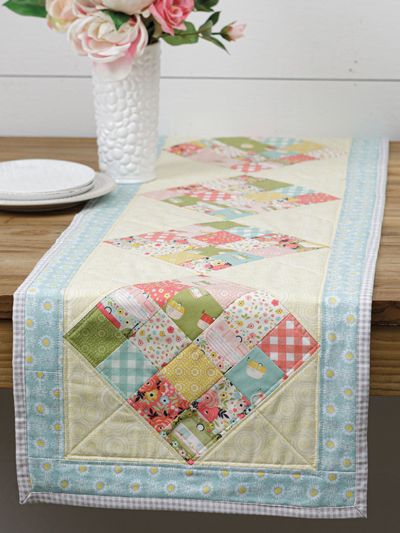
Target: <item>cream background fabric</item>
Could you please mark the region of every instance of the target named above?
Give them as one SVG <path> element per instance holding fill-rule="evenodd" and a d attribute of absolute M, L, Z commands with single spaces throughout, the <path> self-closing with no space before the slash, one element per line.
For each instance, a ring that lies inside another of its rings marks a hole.
<path fill-rule="evenodd" d="M 327 246 L 315 251 L 265 259 L 216 272 L 209 272 L 210 276 L 240 283 L 259 289 L 267 289 L 283 303 L 319 341 L 319 305 L 329 254 L 329 247 L 334 236 L 341 200 L 277 211 L 240 218 L 239 222 L 248 225 L 265 227 Z M 71 281 L 65 292 L 64 303 L 64 330 L 69 330 L 99 299 L 113 290 L 125 285 L 191 276 L 193 271 L 147 256 L 142 255 L 101 242 L 83 264 Z M 195 223 L 216 221 L 215 217 L 144 197 L 141 193 L 186 184 L 205 182 L 218 177 L 234 177 L 241 173 L 218 166 L 194 162 L 163 151 L 157 170 L 159 179 L 143 186 L 103 239 L 119 238 L 144 232 L 179 228 Z M 331 150 L 343 154 L 333 158 L 255 173 L 255 176 L 285 181 L 341 197 L 344 187 L 350 141 L 333 140 L 324 142 Z M 273 428 L 273 420 L 267 416 L 269 423 L 261 430 L 275 443 L 272 447 L 275 451 L 273 457 L 257 453 L 258 460 L 283 464 L 305 464 L 309 467 L 314 459 L 309 442 L 301 442 L 302 455 L 298 454 L 293 446 L 287 447 Z M 81 401 L 74 391 L 74 381 L 67 372 L 65 379 L 66 389 L 66 417 L 67 451 L 84 438 L 79 420 L 75 417 L 71 397 Z M 169 456 L 162 445 L 156 446 L 151 433 L 143 431 L 144 448 L 155 453 L 154 458 L 162 460 Z M 105 453 L 101 439 L 109 430 L 107 423 L 84 442 L 99 453 Z M 72 347 L 65 344 L 65 365 L 70 368 L 78 364 Z M 109 415 L 118 405 L 111 387 L 98 377 L 106 396 L 112 398 Z M 115 429 L 125 419 L 120 411 L 108 423 Z M 293 426 L 285 435 L 290 443 L 296 437 L 297 428 Z M 243 423 L 244 428 L 260 422 L 260 414 Z M 208 460 L 223 461 L 216 451 L 208 455 Z M 76 448 L 84 455 L 88 453 L 86 445 Z M 135 434 L 134 425 L 140 423 L 132 414 L 132 430 Z M 314 370 L 318 364 L 314 363 L 306 368 Z M 225 450 L 229 436 L 223 440 Z M 225 462 L 230 455 L 224 452 Z M 162 440 L 157 435 L 153 435 L 156 440 Z M 250 458 L 241 460 L 245 464 Z"/>

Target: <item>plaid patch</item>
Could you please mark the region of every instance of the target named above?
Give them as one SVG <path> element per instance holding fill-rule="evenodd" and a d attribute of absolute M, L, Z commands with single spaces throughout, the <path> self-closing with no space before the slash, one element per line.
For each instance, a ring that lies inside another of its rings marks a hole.
<path fill-rule="evenodd" d="M 316 341 L 297 320 L 293 315 L 289 314 L 286 318 L 279 323 L 271 332 L 266 335 L 259 345 L 259 347 L 286 375 L 298 368 L 311 355 L 318 349 L 319 345 Z"/>
<path fill-rule="evenodd" d="M 107 378 L 121 393 L 126 399 L 146 382 L 157 370 L 136 346 L 135 346 L 128 340 L 115 351 L 97 367 L 97 370 Z"/>

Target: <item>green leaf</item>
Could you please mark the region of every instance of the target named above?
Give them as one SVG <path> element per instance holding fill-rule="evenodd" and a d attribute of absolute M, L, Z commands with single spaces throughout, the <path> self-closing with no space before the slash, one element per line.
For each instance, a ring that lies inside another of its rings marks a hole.
<path fill-rule="evenodd" d="M 210 21 L 212 21 L 213 25 L 217 24 L 219 20 L 220 16 L 220 12 L 214 12 L 209 18 L 207 22 Z"/>
<path fill-rule="evenodd" d="M 203 36 L 203 39 L 210 42 L 214 44 L 228 53 L 229 53 L 227 49 L 223 43 L 213 36 L 209 35 L 210 36 Z"/>
<path fill-rule="evenodd" d="M 211 35 L 212 30 L 214 25 L 218 22 L 220 14 L 220 12 L 214 12 L 199 29 L 199 33 L 203 35 Z"/>
<path fill-rule="evenodd" d="M 26 16 L 32 16 L 44 18 L 48 15 L 45 6 L 45 0 L 9 0 L 3 4 L 3 5 L 12 11 L 18 14 Z"/>
<path fill-rule="evenodd" d="M 207 35 L 211 35 L 212 29 L 213 29 L 213 25 L 212 21 L 208 20 L 207 22 L 202 25 L 199 29 L 199 33 L 203 36 Z"/>
<path fill-rule="evenodd" d="M 173 46 L 177 46 L 187 44 L 194 44 L 198 42 L 199 36 L 198 32 L 195 27 L 192 23 L 185 21 L 185 30 L 175 30 L 174 35 L 165 34 L 165 33 L 161 36 L 164 41 Z"/>
<path fill-rule="evenodd" d="M 213 8 L 218 4 L 219 0 L 195 0 L 195 9 L 198 11 L 208 12 L 213 11 Z"/>
<path fill-rule="evenodd" d="M 103 10 L 103 12 L 109 15 L 113 22 L 117 31 L 121 28 L 121 26 L 125 23 L 130 19 L 130 15 L 121 12 L 117 12 L 112 10 Z"/>

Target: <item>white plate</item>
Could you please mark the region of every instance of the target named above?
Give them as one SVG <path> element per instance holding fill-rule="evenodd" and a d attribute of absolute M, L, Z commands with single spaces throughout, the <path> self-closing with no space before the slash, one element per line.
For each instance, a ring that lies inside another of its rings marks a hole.
<path fill-rule="evenodd" d="M 90 190 L 81 194 L 70 197 L 54 199 L 42 200 L 20 201 L 22 200 L 4 200 L 0 199 L 0 210 L 17 211 L 43 211 L 63 209 L 67 207 L 96 198 L 100 197 L 111 192 L 115 189 L 116 185 L 115 181 L 106 175 L 101 173 L 95 174 L 93 186 Z"/>
<path fill-rule="evenodd" d="M 93 185 L 95 171 L 88 166 L 77 163 L 57 160 L 37 159 L 8 161 L 0 163 L 0 200 L 19 200 L 23 201 L 56 199 L 79 195 L 89 190 Z"/>

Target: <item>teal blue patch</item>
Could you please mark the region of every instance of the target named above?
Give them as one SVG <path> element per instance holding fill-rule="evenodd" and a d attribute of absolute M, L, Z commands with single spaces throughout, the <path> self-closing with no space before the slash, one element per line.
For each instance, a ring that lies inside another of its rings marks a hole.
<path fill-rule="evenodd" d="M 284 374 L 281 369 L 276 366 L 259 348 L 255 347 L 239 363 L 228 371 L 225 376 L 249 399 L 253 402 L 263 393 L 266 394 L 274 388 L 279 381 L 283 378 Z"/>

